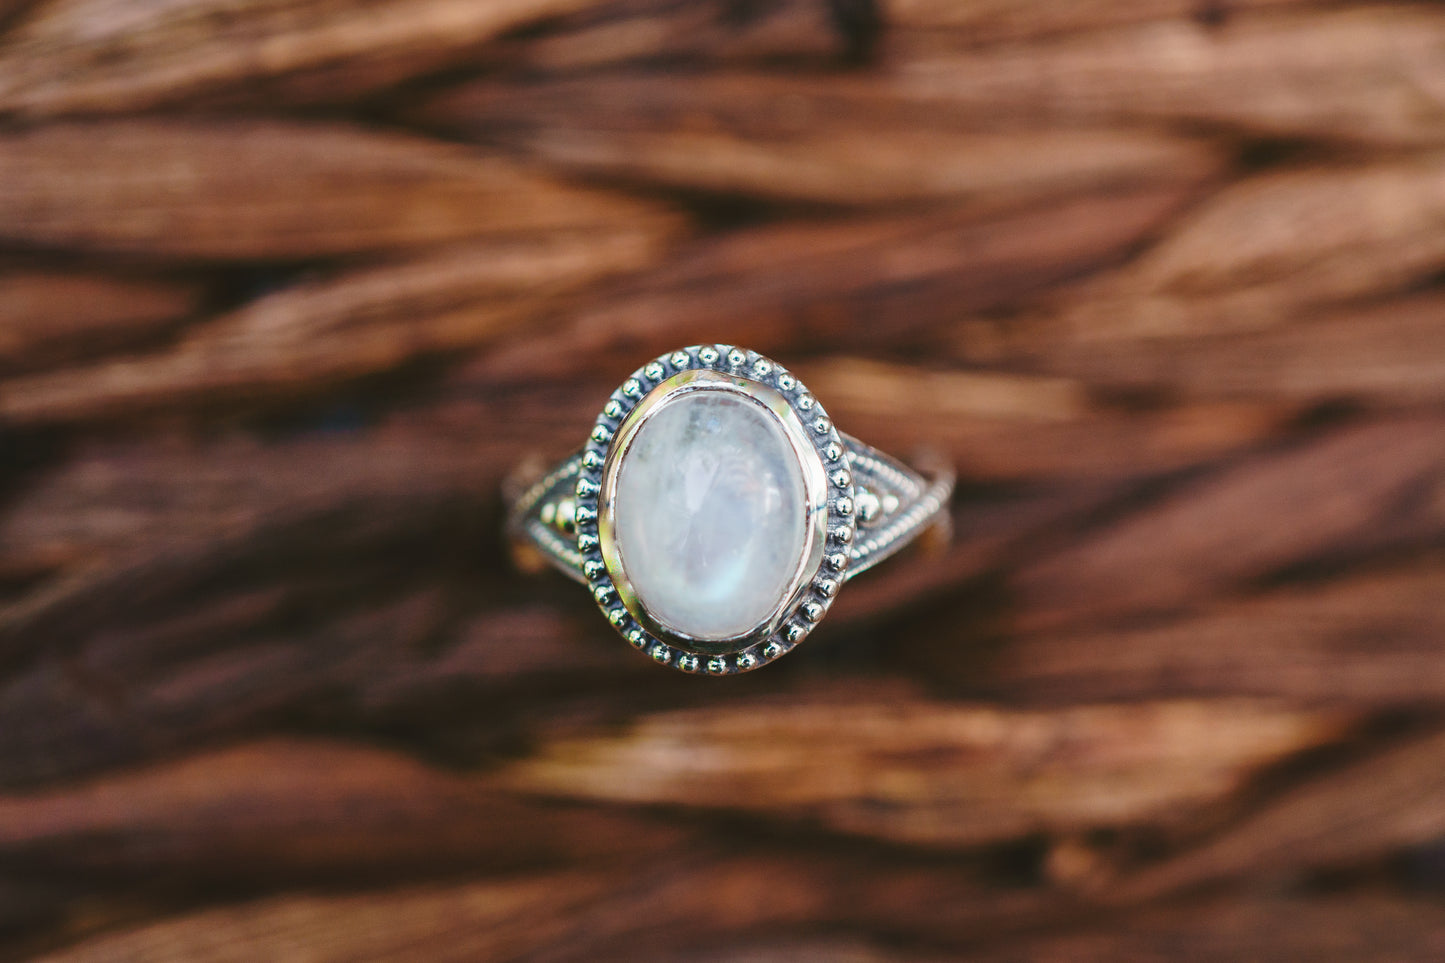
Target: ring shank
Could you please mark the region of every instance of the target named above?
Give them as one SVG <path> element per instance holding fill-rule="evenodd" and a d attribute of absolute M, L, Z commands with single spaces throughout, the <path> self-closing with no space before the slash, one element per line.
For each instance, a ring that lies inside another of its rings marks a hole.
<path fill-rule="evenodd" d="M 840 433 L 847 451 L 857 495 L 857 532 L 849 551 L 850 561 L 843 579 L 851 578 L 898 552 L 939 520 L 954 489 L 954 475 L 950 467 L 941 465 L 928 477 L 853 437 Z M 531 546 L 550 565 L 582 584 L 588 581 L 582 570 L 583 558 L 576 546 L 572 515 L 575 504 L 573 494 L 583 455 L 579 450 L 536 479 L 520 485 L 509 506 L 507 530 L 514 543 Z"/>

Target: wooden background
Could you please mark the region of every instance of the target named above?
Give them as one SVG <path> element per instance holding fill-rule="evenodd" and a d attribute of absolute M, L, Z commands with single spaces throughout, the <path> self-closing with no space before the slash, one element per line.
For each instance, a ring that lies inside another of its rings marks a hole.
<path fill-rule="evenodd" d="M 1445 11 L 1440 5 L 1231 0 L 0 0 L 0 958 L 64 960 L 894 961 L 1439 961 L 1445 954 Z M 515 572 L 499 535 L 501 481 L 516 463 L 569 451 L 619 379 L 653 354 L 702 340 L 744 344 L 794 367 L 846 430 L 896 453 L 941 447 L 960 470 L 950 547 L 896 561 L 849 586 L 814 640 L 764 671 L 724 681 L 663 671 L 622 644 L 574 584 Z"/>

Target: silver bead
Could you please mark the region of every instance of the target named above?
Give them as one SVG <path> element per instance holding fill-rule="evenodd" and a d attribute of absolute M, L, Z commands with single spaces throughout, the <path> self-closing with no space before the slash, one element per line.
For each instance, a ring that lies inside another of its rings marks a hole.
<path fill-rule="evenodd" d="M 553 525 L 563 532 L 570 532 L 575 530 L 576 520 L 576 504 L 573 498 L 564 497 L 556 503 Z"/>
<path fill-rule="evenodd" d="M 644 373 L 649 380 L 656 381 L 661 379 L 665 373 L 662 365 L 658 362 L 654 361 L 645 366 Z"/>

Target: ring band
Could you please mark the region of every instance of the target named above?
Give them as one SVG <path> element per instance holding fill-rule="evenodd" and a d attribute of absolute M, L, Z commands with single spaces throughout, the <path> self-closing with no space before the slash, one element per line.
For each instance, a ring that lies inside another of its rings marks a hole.
<path fill-rule="evenodd" d="M 828 611 L 843 582 L 897 552 L 945 516 L 954 481 L 951 469 L 941 467 L 931 478 L 837 430 L 823 408 L 794 375 L 761 354 L 726 345 L 701 345 L 664 354 L 638 369 L 610 396 L 582 448 L 529 484 L 515 486 L 506 526 L 515 546 L 531 549 L 559 571 L 588 587 L 605 616 L 628 642 L 657 661 L 687 672 L 723 675 L 748 671 L 777 658 L 801 642 Z"/>

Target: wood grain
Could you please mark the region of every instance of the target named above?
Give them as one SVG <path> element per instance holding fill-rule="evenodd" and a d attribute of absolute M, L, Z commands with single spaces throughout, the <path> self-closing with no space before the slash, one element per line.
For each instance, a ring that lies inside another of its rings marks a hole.
<path fill-rule="evenodd" d="M 1026 121 L 1202 125 L 1235 135 L 1314 139 L 1341 143 L 1398 145 L 1439 143 L 1442 115 L 1435 91 L 1442 67 L 1437 45 L 1445 20 L 1433 5 L 1351 5 L 1338 10 L 1241 12 L 1218 29 L 1196 19 L 1163 20 L 1040 41 L 1040 47 L 1002 44 L 980 50 L 940 48 L 930 41 L 898 52 L 888 85 L 919 103 L 983 121 L 1014 124 Z"/>
<path fill-rule="evenodd" d="M 300 260 L 471 238 L 598 226 L 640 213 L 637 201 L 565 186 L 536 176 L 498 158 L 429 141 L 345 125 L 238 120 L 218 121 L 121 120 L 44 126 L 0 135 L 0 238 L 44 247 L 121 253 L 159 260 Z"/>
<path fill-rule="evenodd" d="M 1232 15 L 1261 8 L 1310 3 L 1314 0 L 1233 0 L 1216 8 L 1185 0 L 1090 0 L 1064 4 L 1054 0 L 1027 0 L 1008 4 L 985 0 L 886 0 L 883 6 L 887 22 L 905 30 L 917 29 L 958 31 L 956 43 L 987 44 L 1039 36 L 1077 33 L 1114 25 L 1150 21 L 1226 20 Z"/>
<path fill-rule="evenodd" d="M 192 401 L 283 396 L 496 342 L 556 307 L 562 295 L 612 274 L 637 270 L 658 259 L 665 244 L 677 231 L 678 221 L 660 215 L 657 219 L 616 229 L 602 226 L 587 232 L 552 231 L 537 237 L 511 237 L 448 246 L 406 259 L 337 272 L 331 276 L 293 284 L 221 316 L 189 328 L 183 338 L 157 352 L 15 380 L 0 389 L 0 420 L 31 424 L 120 417 L 136 411 L 174 409 Z"/>
<path fill-rule="evenodd" d="M 1438 565 L 1422 563 L 1285 588 L 1217 603 L 1158 626 L 1033 636 L 990 661 L 982 676 L 983 684 L 998 693 L 1033 699 L 1128 699 L 1152 693 L 1271 696 L 1304 703 L 1376 706 L 1430 706 L 1439 700 L 1444 676 L 1439 640 L 1445 632 L 1438 603 L 1445 581 Z"/>
<path fill-rule="evenodd" d="M 683 344 L 703 341 L 720 329 L 764 352 L 817 352 L 820 338 L 833 350 L 866 348 L 966 317 L 967 312 L 1009 303 L 1116 260 L 1157 231 L 1201 190 L 1202 184 L 1190 178 L 1183 183 L 1085 197 L 1040 208 L 987 216 L 947 209 L 916 218 L 896 215 L 801 224 L 771 224 L 710 239 L 687 249 L 659 269 L 609 293 L 605 301 L 580 308 L 555 327 L 483 355 L 459 379 L 478 377 L 491 384 L 549 377 L 574 377 L 606 358 L 618 368 Z M 892 321 L 885 329 L 857 323 L 870 312 L 886 312 Z M 732 279 L 746 271 L 754 281 L 741 289 Z"/>
<path fill-rule="evenodd" d="M 151 3 L 134 0 L 47 0 L 12 32 L 0 57 L 0 112 L 41 115 L 129 111 L 192 98 L 200 94 L 325 67 L 337 86 L 331 92 L 338 100 L 398 82 L 410 76 L 447 65 L 483 41 L 513 27 L 585 6 L 590 0 L 504 0 L 483 4 L 443 0 L 354 4 L 335 0 L 206 0 L 202 3 Z"/>
<path fill-rule="evenodd" d="M 1442 833 L 1440 757 L 1445 748 L 1445 738 L 1436 732 L 1395 746 L 1366 761 L 1308 782 L 1266 805 L 1200 847 L 1143 870 L 1122 885 L 1122 898 L 1195 885 L 1207 880 L 1248 871 L 1263 851 L 1275 870 L 1319 867 L 1366 859 L 1377 852 L 1435 839 Z"/>
<path fill-rule="evenodd" d="M 605 66 L 652 62 L 730 64 L 835 64 L 857 54 L 866 43 L 867 15 L 853 20 L 841 12 L 845 7 L 822 0 L 787 0 L 766 4 L 740 4 L 724 0 L 609 0 L 557 19 L 549 30 L 498 44 L 488 56 L 510 71 L 561 74 L 582 72 Z"/>
<path fill-rule="evenodd" d="M 1243 180 L 1201 205 L 1170 235 L 1116 275 L 1100 279 L 1092 293 L 1077 292 L 1057 321 L 1079 340 L 1198 334 L 1272 326 L 1333 303 L 1398 291 L 1439 270 L 1445 255 L 1440 243 L 1442 158 L 1430 153 L 1374 165 L 1291 170 Z"/>
<path fill-rule="evenodd" d="M 1164 825 L 1187 821 L 1239 788 L 1254 770 L 1304 746 L 1315 746 L 1337 735 L 1345 718 L 1285 711 L 1239 702 L 1067 708 L 1054 712 L 1013 713 L 986 706 L 942 704 L 895 692 L 876 699 L 845 690 L 787 694 L 781 699 L 732 702 L 642 718 L 618 735 L 545 741 L 534 757 L 501 777 L 516 789 L 572 798 L 743 812 L 938 849 L 979 845 L 1038 833 L 1061 834 L 1105 827 Z"/>
<path fill-rule="evenodd" d="M 198 311 L 203 291 L 192 283 L 122 277 L 75 271 L 14 270 L 0 273 L 0 364 L 13 368 L 53 365 L 98 353 L 141 344 L 172 329 Z"/>
<path fill-rule="evenodd" d="M 562 172 L 781 201 L 868 207 L 943 199 L 980 208 L 1019 206 L 1082 190 L 1105 191 L 1133 184 L 1170 183 L 1215 172 L 1222 161 L 1211 144 L 1147 131 L 1101 130 L 978 131 L 892 119 L 917 105 L 863 94 L 847 101 L 829 96 L 832 77 L 789 74 L 704 74 L 684 80 L 631 71 L 552 83 L 474 84 L 448 91 L 422 108 L 422 120 L 477 138 L 527 160 Z"/>
<path fill-rule="evenodd" d="M 540 806 L 499 792 L 486 777 L 438 771 L 397 753 L 311 740 L 273 740 L 234 747 L 73 788 L 1 800 L 5 862 L 51 878 L 88 880 L 88 885 L 173 889 L 177 880 L 223 879 L 230 882 L 342 881 L 350 876 L 433 871 L 440 865 L 496 874 L 545 863 L 569 863 L 590 850 L 598 863 L 618 859 L 640 862 L 681 843 L 681 831 L 663 823 L 600 810 Z M 224 840 L 214 835 L 218 822 L 227 828 Z"/>
<path fill-rule="evenodd" d="M 1156 328 L 1136 338 L 1111 337 L 1044 343 L 1024 334 L 1010 342 L 1008 334 L 969 332 L 958 339 L 959 355 L 979 361 L 1008 358 L 1014 365 L 1098 389 L 1129 392 L 1164 392 L 1193 400 L 1261 399 L 1317 403 L 1351 401 L 1377 406 L 1406 406 L 1436 402 L 1445 380 L 1442 364 L 1445 342 L 1440 333 L 1445 304 L 1435 291 L 1329 309 L 1291 324 L 1273 325 L 1257 331 L 1229 331 L 1230 319 L 1218 318 L 1221 330 L 1175 331 L 1162 338 Z"/>
<path fill-rule="evenodd" d="M 1380 551 L 1431 544 L 1439 537 L 1442 518 L 1439 488 L 1445 437 L 1434 418 L 1400 419 L 1330 430 L 1309 442 L 1230 467 L 1162 498 L 1066 550 L 1022 568 L 1014 580 L 1015 589 L 1029 601 L 1027 621 L 1035 629 L 1081 619 L 1118 618 L 1163 611 L 1284 572 L 1352 544 Z"/>

